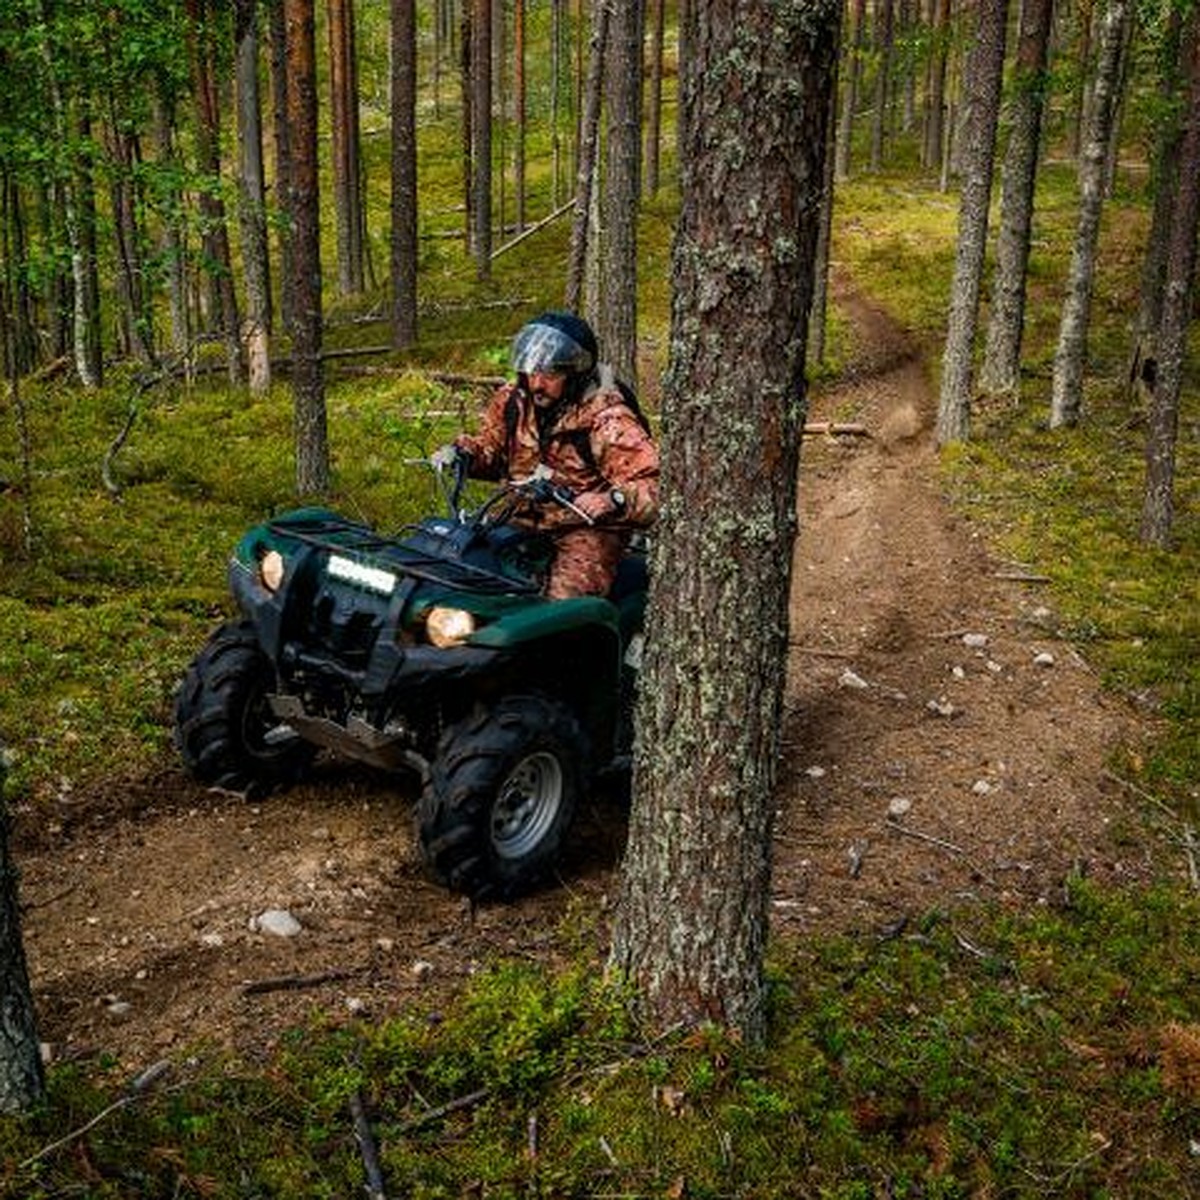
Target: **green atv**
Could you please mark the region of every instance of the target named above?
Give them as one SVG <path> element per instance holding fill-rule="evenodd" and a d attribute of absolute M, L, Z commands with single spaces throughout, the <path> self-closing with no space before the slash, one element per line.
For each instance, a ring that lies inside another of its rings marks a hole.
<path fill-rule="evenodd" d="M 644 549 L 625 555 L 610 596 L 549 601 L 540 594 L 554 547 L 546 537 L 512 522 L 514 512 L 530 503 L 572 505 L 571 494 L 541 475 L 500 489 L 473 511 L 462 507 L 466 465 L 437 470 L 450 516 L 428 518 L 392 537 L 323 508 L 302 508 L 256 525 L 239 542 L 229 567 L 229 583 L 243 618 L 217 627 L 186 673 L 175 704 L 175 740 L 189 774 L 202 784 L 253 795 L 299 780 L 321 748 L 391 771 L 413 770 L 424 784 L 415 822 L 422 855 L 438 880 L 473 897 L 510 897 L 548 878 L 560 857 L 578 805 L 601 771 L 622 769 L 631 751 L 633 697 L 640 657 L 647 579 Z"/>

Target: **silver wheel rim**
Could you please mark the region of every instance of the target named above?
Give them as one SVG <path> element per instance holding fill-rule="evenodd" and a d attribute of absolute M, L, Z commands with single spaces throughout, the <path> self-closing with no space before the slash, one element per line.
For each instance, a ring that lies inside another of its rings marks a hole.
<path fill-rule="evenodd" d="M 491 819 L 491 840 L 497 856 L 507 859 L 521 858 L 535 850 L 554 823 L 562 804 L 564 778 L 561 764 L 553 754 L 544 751 L 529 755 L 518 763 L 500 786 Z"/>

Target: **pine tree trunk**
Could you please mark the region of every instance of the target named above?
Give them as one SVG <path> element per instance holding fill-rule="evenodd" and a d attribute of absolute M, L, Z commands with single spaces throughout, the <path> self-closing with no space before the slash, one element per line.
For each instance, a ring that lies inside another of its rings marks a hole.
<path fill-rule="evenodd" d="M 1115 89 L 1120 76 L 1120 62 L 1129 12 L 1129 0 L 1109 0 L 1101 32 L 1094 96 L 1080 166 L 1080 206 L 1067 293 L 1063 308 L 1053 372 L 1050 418 L 1051 429 L 1077 424 L 1081 407 L 1089 320 L 1104 192 L 1106 155 L 1116 100 Z"/>
<path fill-rule="evenodd" d="M 835 198 L 837 101 L 838 89 L 839 60 L 835 57 L 831 79 L 825 136 L 825 155 L 823 173 L 822 198 L 816 247 L 814 255 L 814 275 L 813 296 L 808 328 L 807 357 L 810 362 L 823 363 L 825 359 L 826 333 L 833 213 Z"/>
<path fill-rule="evenodd" d="M 91 125 L 85 108 L 78 121 L 79 140 L 82 148 L 75 167 L 73 192 L 76 203 L 76 234 L 72 262 L 75 298 L 74 333 L 76 366 L 83 386 L 101 387 L 104 375 L 103 348 L 101 333 L 101 297 L 97 243 L 97 215 L 94 178 L 91 159 Z"/>
<path fill-rule="evenodd" d="M 652 8 L 650 63 L 650 80 L 645 151 L 644 178 L 645 194 L 652 197 L 658 193 L 661 153 L 661 129 L 665 27 L 665 0 L 651 0 Z"/>
<path fill-rule="evenodd" d="M 1170 64 L 1163 68 L 1159 82 L 1158 97 L 1163 115 L 1157 124 L 1150 182 L 1153 201 L 1151 225 L 1146 241 L 1140 276 L 1138 307 L 1133 327 L 1128 372 L 1131 397 L 1140 397 L 1151 389 L 1157 369 L 1157 335 L 1161 325 L 1167 249 L 1177 181 L 1179 151 L 1182 137 L 1182 126 L 1173 104 L 1178 88 L 1178 71 L 1180 64 L 1181 15 L 1177 8 L 1172 8 L 1161 54 Z"/>
<path fill-rule="evenodd" d="M 517 234 L 526 228 L 526 145 L 527 133 L 525 47 L 525 11 L 524 0 L 513 0 L 514 44 L 513 48 L 515 124 L 514 175 L 515 223 Z"/>
<path fill-rule="evenodd" d="M 239 151 L 239 222 L 246 297 L 246 317 L 242 333 L 249 370 L 250 390 L 257 394 L 268 390 L 271 379 L 268 338 L 271 325 L 270 275 L 265 207 L 265 185 L 263 161 L 261 112 L 258 79 L 258 53 L 257 0 L 237 0 L 235 19 L 235 37 L 238 147 Z"/>
<path fill-rule="evenodd" d="M 473 109 L 474 104 L 472 58 L 474 39 L 473 30 L 474 18 L 472 8 L 474 0 L 463 0 L 461 16 L 460 62 L 461 106 L 461 149 L 464 225 L 464 247 L 467 255 L 473 255 L 475 234 L 475 191 Z"/>
<path fill-rule="evenodd" d="M 204 233 L 202 239 L 209 270 L 208 279 L 212 308 L 227 350 L 229 379 L 233 383 L 240 383 L 244 377 L 238 313 L 226 212 L 220 189 L 221 179 L 219 100 L 212 65 L 207 0 L 185 0 L 192 37 L 192 70 L 196 125 L 196 151 L 200 170 L 206 178 L 199 194 L 199 206 Z"/>
<path fill-rule="evenodd" d="M 608 38 L 609 18 L 609 0 L 594 0 L 592 28 L 577 154 L 578 168 L 576 192 L 565 292 L 565 306 L 569 311 L 579 312 L 581 304 L 589 239 L 588 235 L 599 138 L 599 123 L 603 76 L 603 67 Z"/>
<path fill-rule="evenodd" d="M 12 862 L 9 849 L 9 818 L 5 795 L 4 762 L 0 755 L 0 1113 L 11 1114 L 27 1111 L 40 1101 L 44 1093 L 45 1083 L 21 931 L 16 868 Z M 8 322 L 1 312 L 6 349 L 9 341 Z"/>
<path fill-rule="evenodd" d="M 764 946 L 767 934 L 772 822 L 786 661 L 790 567 L 795 531 L 795 486 L 804 414 L 804 332 L 810 300 L 832 64 L 837 46 L 839 0 L 692 0 L 684 59 L 682 201 L 674 248 L 671 359 L 664 395 L 663 509 L 652 552 L 649 639 L 640 699 L 633 805 L 611 956 L 612 966 L 635 986 L 644 1015 L 656 1027 L 717 1022 L 756 1044 L 765 1032 Z"/>
<path fill-rule="evenodd" d="M 843 72 L 844 78 L 839 125 L 836 141 L 835 175 L 838 180 L 845 180 L 849 178 L 852 155 L 853 125 L 862 70 L 862 56 L 866 15 L 866 0 L 852 0 L 853 5 L 850 36 L 847 45 L 848 69 Z"/>
<path fill-rule="evenodd" d="M 602 285 L 598 332 L 605 359 L 612 365 L 618 377 L 636 388 L 638 382 L 637 341 L 637 224 L 640 191 L 644 0 L 626 0 L 615 8 L 611 21 L 606 69 L 606 148 L 602 212 L 605 235 L 602 256 Z"/>
<path fill-rule="evenodd" d="M 277 248 L 280 288 L 280 316 L 284 329 L 290 332 L 294 313 L 293 289 L 295 270 L 291 258 L 292 239 L 290 232 L 292 221 L 289 205 L 291 188 L 287 173 L 291 160 L 290 133 L 287 117 L 287 57 L 284 0 L 266 0 L 269 20 L 270 62 L 270 82 L 272 98 L 272 126 L 274 157 L 274 186 L 275 202 L 283 218 L 278 223 Z"/>
<path fill-rule="evenodd" d="M 888 101 L 891 81 L 894 44 L 894 0 L 876 0 L 876 47 L 878 55 L 870 156 L 870 169 L 877 172 L 882 169 L 883 162 L 886 121 L 889 105 Z"/>
<path fill-rule="evenodd" d="M 337 238 L 338 290 L 341 296 L 355 296 L 363 291 L 363 248 L 360 236 L 360 171 L 357 114 L 357 97 L 354 88 L 353 0 L 328 0 L 329 77 L 330 83 L 333 183 Z"/>
<path fill-rule="evenodd" d="M 966 93 L 970 107 L 960 204 L 958 235 L 946 342 L 944 353 L 936 437 L 940 446 L 969 438 L 973 352 L 984 265 L 1005 48 L 1007 0 L 979 0 L 977 35 L 966 68 Z"/>
<path fill-rule="evenodd" d="M 1178 168 L 1178 177 L 1169 241 L 1157 370 L 1148 417 L 1146 451 L 1146 476 L 1141 527 L 1142 542 L 1162 548 L 1170 547 L 1174 520 L 1174 485 L 1179 406 L 1192 305 L 1200 214 L 1200 14 L 1193 8 L 1186 43 L 1188 97 Z"/>
<path fill-rule="evenodd" d="M 939 169 L 942 161 L 946 99 L 946 83 L 950 33 L 950 0 L 934 0 L 935 7 L 933 39 L 929 77 L 929 86 L 923 146 L 922 163 L 928 169 Z"/>
<path fill-rule="evenodd" d="M 471 115 L 473 179 L 472 198 L 474 207 L 473 248 L 477 277 L 481 280 L 488 280 L 491 274 L 492 222 L 492 0 L 469 0 L 473 6 L 471 64 Z"/>
<path fill-rule="evenodd" d="M 289 208 L 293 218 L 294 310 L 292 334 L 293 348 L 293 392 L 295 423 L 297 490 L 301 496 L 320 495 L 328 490 L 330 476 L 324 383 L 321 353 L 323 327 L 320 243 L 314 0 L 285 0 L 286 39 L 288 70 L 287 106 L 292 157 L 287 174 L 291 191 Z"/>
<path fill-rule="evenodd" d="M 391 215 L 392 344 L 398 351 L 410 348 L 417 340 L 418 235 L 417 192 L 416 85 L 417 66 L 416 11 L 415 0 L 391 0 L 392 70 L 392 178 Z"/>
<path fill-rule="evenodd" d="M 186 237 L 182 220 L 183 206 L 182 191 L 172 184 L 167 191 L 167 211 L 162 214 L 161 253 L 166 275 L 171 334 L 169 344 L 176 355 L 187 353 L 191 340 L 186 280 Z M 180 166 L 175 140 L 173 109 L 165 95 L 160 93 L 155 99 L 154 127 L 158 159 L 170 176 L 178 177 Z"/>
<path fill-rule="evenodd" d="M 110 163 L 110 188 L 112 220 L 117 262 L 117 278 L 121 325 L 129 352 L 145 365 L 156 361 L 153 323 L 141 254 L 141 235 L 137 219 L 134 191 L 135 165 L 128 135 L 122 129 L 112 92 L 108 96 L 110 117 L 106 132 Z"/>
<path fill-rule="evenodd" d="M 981 388 L 990 394 L 1015 393 L 1019 388 L 1026 284 L 1040 138 L 1046 86 L 1046 69 L 1053 0 L 1025 0 L 1022 10 L 1011 106 L 1011 121 L 1002 179 L 999 234 L 997 240 L 995 270 L 984 360 L 980 375 Z"/>

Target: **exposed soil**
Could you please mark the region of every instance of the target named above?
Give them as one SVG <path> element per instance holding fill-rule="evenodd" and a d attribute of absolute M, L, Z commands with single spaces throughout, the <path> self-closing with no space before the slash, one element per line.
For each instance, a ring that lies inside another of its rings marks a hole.
<path fill-rule="evenodd" d="M 1105 692 L 1084 660 L 1056 636 L 1042 585 L 1001 577 L 1018 572 L 993 558 L 974 529 L 951 513 L 939 491 L 931 433 L 934 401 L 925 366 L 892 323 L 853 296 L 844 297 L 868 350 L 847 382 L 815 398 L 811 420 L 861 421 L 872 435 L 809 439 L 801 471 L 802 530 L 795 567 L 790 690 L 779 803 L 773 918 L 780 932 L 881 931 L 912 915 L 997 897 L 1019 905 L 1054 901 L 1072 868 L 1121 882 L 1149 874 L 1153 848 L 1142 838 L 1112 835 L 1136 827 L 1129 800 L 1103 769 L 1114 745 L 1139 735 L 1134 714 Z M 134 1070 L 160 1058 L 225 1047 L 256 1056 L 312 1011 L 384 1017 L 416 1002 L 432 1004 L 479 966 L 499 956 L 556 957 L 568 912 L 606 910 L 624 834 L 622 807 L 600 796 L 584 815 L 560 887 L 515 903 L 475 909 L 423 878 L 411 835 L 412 790 L 364 769 L 330 762 L 304 787 L 254 803 L 196 788 L 173 765 L 73 797 L 56 824 L 18 826 L 27 948 L 43 1036 L 58 1059 L 108 1052 Z M 252 917 L 274 907 L 294 913 L 304 930 L 289 940 L 252 929 Z"/>

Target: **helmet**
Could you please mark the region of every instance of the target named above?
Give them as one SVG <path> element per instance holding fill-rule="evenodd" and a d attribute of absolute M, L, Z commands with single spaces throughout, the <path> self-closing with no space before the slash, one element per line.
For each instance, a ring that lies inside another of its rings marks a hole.
<path fill-rule="evenodd" d="M 581 318 L 569 312 L 546 312 L 534 318 L 520 329 L 514 338 L 511 350 L 512 368 L 520 374 L 547 373 L 587 374 L 595 367 L 598 356 L 597 340 L 589 324 Z"/>

